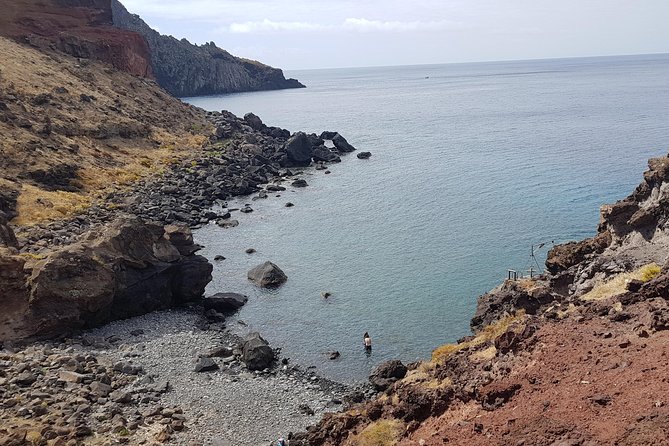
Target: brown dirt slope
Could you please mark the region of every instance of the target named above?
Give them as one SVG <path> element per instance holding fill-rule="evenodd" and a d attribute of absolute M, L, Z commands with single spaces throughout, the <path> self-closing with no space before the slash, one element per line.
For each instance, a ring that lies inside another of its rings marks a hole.
<path fill-rule="evenodd" d="M 152 81 L 119 71 L 101 62 L 82 61 L 55 51 L 44 52 L 0 37 L 0 52 L 3 56 L 0 73 L 0 210 L 14 218 L 13 224 L 27 225 L 68 216 L 87 205 L 105 189 L 129 183 L 143 176 L 158 173 L 165 163 L 188 155 L 202 146 L 209 128 L 202 111 L 187 105 L 170 96 Z"/>

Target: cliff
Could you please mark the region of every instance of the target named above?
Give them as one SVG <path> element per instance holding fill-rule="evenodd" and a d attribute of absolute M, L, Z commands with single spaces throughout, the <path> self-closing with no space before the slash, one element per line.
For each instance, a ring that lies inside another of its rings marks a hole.
<path fill-rule="evenodd" d="M 373 400 L 351 406 L 346 412 L 328 415 L 316 426 L 294 437 L 291 445 L 383 445 L 433 446 L 446 444 L 552 446 L 639 445 L 669 445 L 669 361 L 669 248 L 669 156 L 652 159 L 642 182 L 630 196 L 614 204 L 603 206 L 597 235 L 589 239 L 557 246 L 548 254 L 547 273 L 539 278 L 508 281 L 479 298 L 477 310 L 471 324 L 474 334 L 434 350 L 431 360 L 403 366 L 397 363 L 383 364 L 369 379 L 382 392 Z"/>
<path fill-rule="evenodd" d="M 130 14 L 122 4 L 116 0 L 112 0 L 113 24 L 119 28 L 139 33 L 145 38 L 150 49 L 152 68 L 160 85 L 172 94 L 179 97 L 251 91 L 297 88 L 305 87 L 295 79 L 285 79 L 281 70 L 257 62 L 236 57 L 224 50 L 217 47 L 213 42 L 200 46 L 191 44 L 186 39 L 178 40 L 171 36 L 161 35 L 146 24 L 139 16 Z"/>
<path fill-rule="evenodd" d="M 111 64 L 116 68 L 142 77 L 153 78 L 151 59 L 146 41 L 139 34 L 119 29 L 113 26 L 110 0 L 17 0 L 3 4 L 3 11 L 0 15 L 0 36 L 8 37 L 44 49 L 56 49 L 78 58 L 95 59 Z"/>

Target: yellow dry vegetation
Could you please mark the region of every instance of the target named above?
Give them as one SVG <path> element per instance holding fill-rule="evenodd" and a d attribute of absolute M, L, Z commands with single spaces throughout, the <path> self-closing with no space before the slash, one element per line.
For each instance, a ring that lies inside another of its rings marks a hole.
<path fill-rule="evenodd" d="M 20 215 L 14 219 L 13 223 L 20 225 L 30 225 L 45 221 L 60 219 L 79 213 L 86 209 L 91 203 L 92 197 L 88 195 L 62 191 L 47 191 L 29 184 L 23 184 L 17 202 L 17 211 Z"/>
<path fill-rule="evenodd" d="M 14 118 L 0 122 L 0 187 L 21 191 L 15 225 L 27 226 L 71 216 L 81 212 L 109 191 L 124 188 L 142 178 L 162 172 L 165 166 L 199 155 L 213 128 L 206 120 L 204 113 L 172 97 L 150 80 L 139 78 L 93 61 L 81 61 L 57 52 L 47 53 L 0 37 L 0 51 L 3 55 L 0 77 L 0 91 L 16 99 L 6 102 Z M 39 170 L 47 171 L 57 165 L 76 166 L 77 176 L 71 183 L 81 187 L 81 192 L 49 192 L 47 187 L 37 181 L 32 181 L 30 173 Z M 41 101 L 34 101 L 37 96 L 48 98 Z M 18 125 L 21 121 L 30 125 Z"/>
<path fill-rule="evenodd" d="M 661 270 L 660 266 L 655 263 L 650 263 L 628 273 L 622 273 L 615 276 L 607 281 L 598 284 L 590 291 L 582 295 L 581 299 L 585 301 L 595 301 L 602 300 L 624 294 L 627 290 L 627 283 L 631 280 L 639 280 L 643 282 L 649 281 L 656 277 L 660 274 Z"/>
<path fill-rule="evenodd" d="M 477 336 L 472 340 L 456 344 L 446 344 L 434 350 L 432 354 L 432 361 L 437 363 L 445 361 L 451 355 L 466 348 L 476 347 L 492 341 L 499 336 L 507 331 L 515 324 L 515 331 L 524 330 L 525 310 L 518 310 L 515 315 L 510 315 L 494 323 L 487 326 L 477 334 Z"/>
<path fill-rule="evenodd" d="M 404 429 L 403 423 L 397 420 L 380 420 L 369 425 L 357 435 L 353 438 L 353 444 L 360 446 L 393 446 L 397 444 Z"/>
<path fill-rule="evenodd" d="M 493 345 L 485 349 L 474 353 L 468 358 L 473 362 L 482 362 L 493 359 L 497 355 L 497 348 Z"/>

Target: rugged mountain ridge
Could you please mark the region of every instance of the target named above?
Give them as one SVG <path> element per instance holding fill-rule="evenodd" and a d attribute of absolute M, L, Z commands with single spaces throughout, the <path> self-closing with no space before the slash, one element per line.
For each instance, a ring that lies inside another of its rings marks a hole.
<path fill-rule="evenodd" d="M 407 365 L 384 364 L 369 378 L 382 392 L 376 399 L 349 407 L 344 413 L 326 415 L 321 423 L 294 437 L 291 445 L 432 446 L 445 444 L 551 446 L 592 446 L 604 444 L 623 446 L 669 445 L 669 269 L 667 236 L 669 232 L 669 156 L 651 159 L 643 181 L 629 197 L 601 208 L 601 219 L 596 237 L 555 247 L 548 255 L 546 274 L 532 279 L 508 281 L 479 298 L 477 310 L 471 324 L 474 335 L 435 349 L 431 360 Z"/>
<path fill-rule="evenodd" d="M 265 65 L 258 62 L 239 58 L 218 47 L 212 42 L 200 46 L 192 44 L 185 39 L 179 40 L 171 36 L 162 35 L 146 24 L 138 15 L 130 14 L 118 0 L 111 0 L 111 6 L 113 17 L 113 22 L 116 27 L 138 33 L 145 38 L 150 49 L 152 69 L 160 85 L 172 94 L 179 97 L 251 91 L 296 88 L 305 87 L 295 79 L 285 79 L 282 70 Z"/>

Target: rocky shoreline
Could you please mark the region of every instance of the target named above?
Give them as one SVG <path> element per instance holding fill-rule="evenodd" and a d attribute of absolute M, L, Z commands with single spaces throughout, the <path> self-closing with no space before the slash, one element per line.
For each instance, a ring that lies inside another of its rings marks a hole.
<path fill-rule="evenodd" d="M 357 150 L 338 132 L 325 131 L 320 135 L 298 132 L 292 135 L 288 130 L 267 126 L 256 116 L 250 113 L 241 119 L 226 111 L 206 113 L 215 130 L 204 149 L 185 161 L 172 163 L 155 176 L 139 181 L 130 190 L 120 188 L 105 195 L 101 201 L 73 219 L 49 223 L 21 229 L 17 235 L 21 252 L 39 253 L 51 246 L 67 245 L 92 228 L 109 222 L 122 213 L 135 215 L 145 220 L 166 224 L 183 223 L 194 229 L 215 220 L 222 226 L 235 225 L 225 201 L 234 197 L 256 194 L 255 198 L 266 198 L 270 194 L 279 194 L 286 189 L 286 183 L 302 188 L 308 185 L 300 175 L 301 169 L 309 167 L 327 172 L 327 165 L 340 162 L 343 155 Z M 214 204 L 220 204 L 223 211 L 215 213 L 211 209 Z M 13 212 L 10 202 L 7 212 Z"/>
<path fill-rule="evenodd" d="M 0 276 L 4 289 L 10 290 L 8 312 L 0 321 L 3 345 L 0 378 L 3 384 L 0 438 L 8 444 L 75 444 L 95 438 L 107 438 L 106 444 L 158 442 L 173 444 L 261 444 L 315 424 L 323 413 L 340 410 L 345 405 L 365 399 L 376 393 L 371 386 L 350 387 L 321 378 L 314 369 L 303 370 L 285 358 L 264 369 L 252 372 L 242 349 L 245 341 L 225 330 L 225 316 L 198 301 L 210 279 L 211 265 L 199 256 L 188 227 L 197 228 L 214 220 L 220 227 L 235 226 L 234 211 L 251 212 L 252 208 L 228 209 L 226 199 L 254 194 L 254 200 L 283 192 L 287 182 L 296 187 L 308 186 L 299 171 L 315 163 L 315 169 L 328 172 L 326 164 L 340 162 L 340 155 L 356 150 L 337 132 L 309 135 L 266 126 L 252 113 L 241 119 L 227 112 L 207 114 L 216 129 L 203 151 L 185 161 L 174 163 L 157 177 L 145 179 L 129 190 L 118 189 L 106 195 L 101 202 L 72 219 L 19 229 L 17 238 L 5 219 L 1 221 L 3 272 Z M 139 315 L 184 304 L 196 307 Z M 78 330 L 107 323 L 91 332 Z M 212 349 L 224 350 L 224 355 L 206 353 Z M 29 341 L 42 338 L 61 339 L 56 341 Z M 180 271 L 174 266 L 186 262 Z M 5 207 L 13 212 L 12 202 Z"/>

